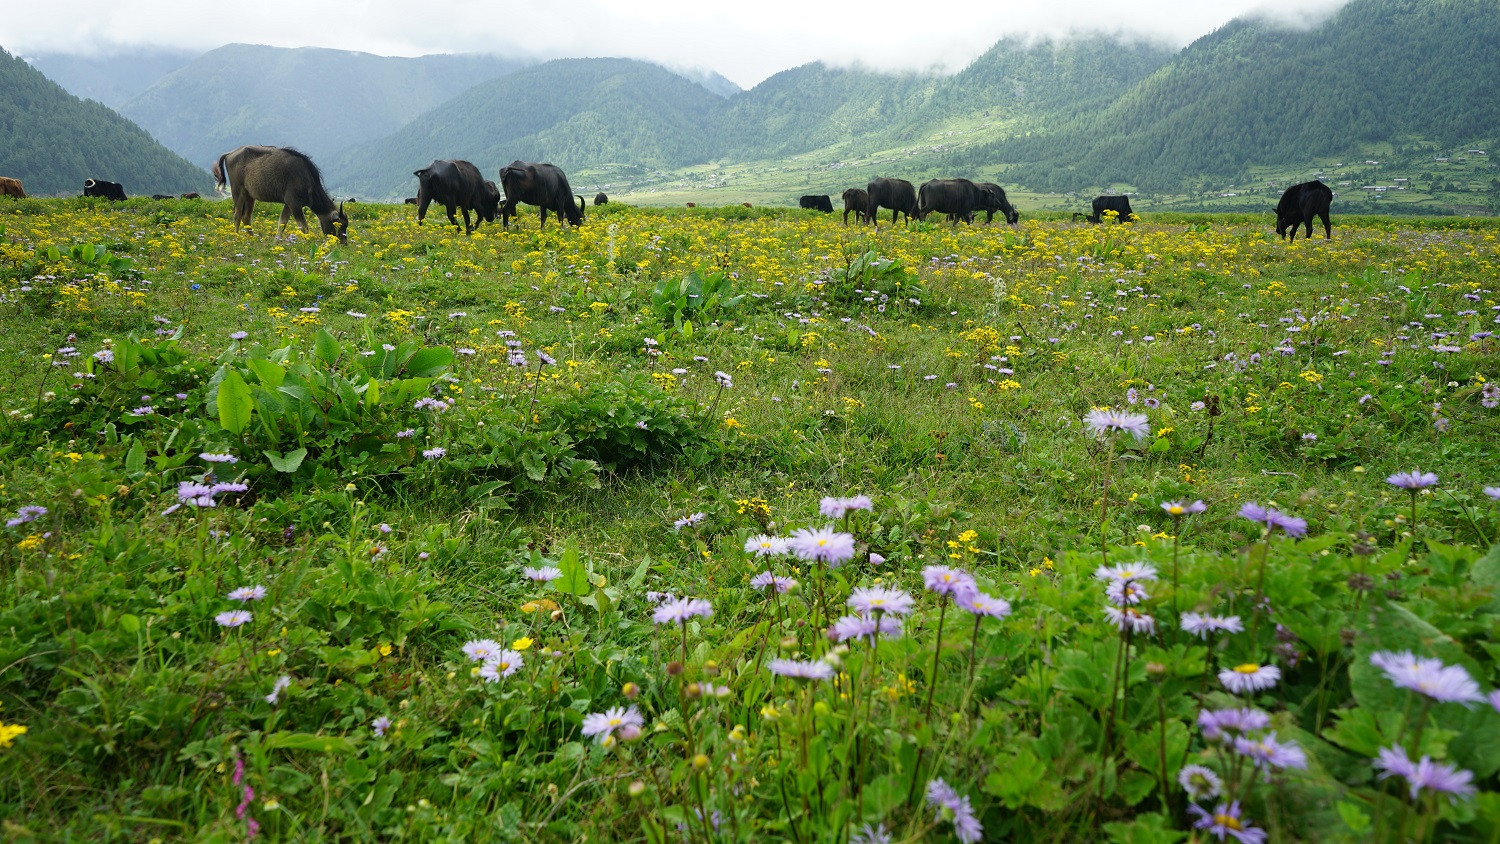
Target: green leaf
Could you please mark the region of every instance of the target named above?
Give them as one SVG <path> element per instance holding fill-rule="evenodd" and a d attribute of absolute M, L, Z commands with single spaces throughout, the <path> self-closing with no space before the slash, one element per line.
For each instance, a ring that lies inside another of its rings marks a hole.
<path fill-rule="evenodd" d="M 1480 560 L 1476 561 L 1470 570 L 1469 577 L 1472 583 L 1480 588 L 1490 590 L 1489 610 L 1500 613 L 1500 543 L 1491 547 L 1488 552 Z"/>
<path fill-rule="evenodd" d="M 646 577 L 652 564 L 652 559 L 650 555 L 645 555 L 638 564 L 627 584 L 630 589 L 634 590 L 639 588 L 643 584 Z"/>
<path fill-rule="evenodd" d="M 248 426 L 254 405 L 250 390 L 237 370 L 229 369 L 219 386 L 217 401 L 220 425 L 227 431 L 235 435 L 242 434 Z"/>
<path fill-rule="evenodd" d="M 135 440 L 127 453 L 125 459 L 125 466 L 127 475 L 134 476 L 138 475 L 144 471 L 146 454 L 142 441 Z"/>
<path fill-rule="evenodd" d="M 276 452 L 268 450 L 263 452 L 276 471 L 289 474 L 296 472 L 307 455 L 306 447 L 287 452 L 284 456 Z"/>
<path fill-rule="evenodd" d="M 329 366 L 334 365 L 341 353 L 340 345 L 330 332 L 325 329 L 320 329 L 315 336 L 314 351 L 316 357 Z"/>
<path fill-rule="evenodd" d="M 1130 821 L 1106 823 L 1103 828 L 1111 844 L 1174 844 L 1186 837 L 1186 833 L 1171 828 L 1169 820 L 1160 813 L 1146 813 L 1137 816 Z"/>
<path fill-rule="evenodd" d="M 140 629 L 141 625 L 139 617 L 132 614 L 123 614 L 120 618 L 120 626 L 126 632 L 130 634 L 136 634 Z"/>
<path fill-rule="evenodd" d="M 249 358 L 246 363 L 264 387 L 273 390 L 280 386 L 285 376 L 286 372 L 284 368 L 269 360 L 262 358 Z"/>
<path fill-rule="evenodd" d="M 557 591 L 581 597 L 589 595 L 593 588 L 589 581 L 587 568 L 571 538 L 566 544 L 564 551 L 558 562 L 558 566 L 563 576 L 552 583 Z"/>
<path fill-rule="evenodd" d="M 269 749 L 300 750 L 319 752 L 338 753 L 352 752 L 357 749 L 355 743 L 349 738 L 338 736 L 320 735 L 304 733 L 277 732 L 266 737 L 265 746 Z"/>
<path fill-rule="evenodd" d="M 435 377 L 441 375 L 454 360 L 454 353 L 446 347 L 429 347 L 421 350 L 411 357 L 407 364 L 407 374 L 412 377 Z"/>
<path fill-rule="evenodd" d="M 1338 812 L 1345 825 L 1357 836 L 1363 837 L 1363 834 L 1369 830 L 1371 823 L 1370 817 L 1360 805 L 1351 801 L 1341 801 L 1335 805 Z"/>

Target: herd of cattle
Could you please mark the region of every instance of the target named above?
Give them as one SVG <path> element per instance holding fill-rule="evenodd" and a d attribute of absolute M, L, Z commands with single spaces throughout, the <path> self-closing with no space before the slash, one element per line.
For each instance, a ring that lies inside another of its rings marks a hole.
<path fill-rule="evenodd" d="M 461 212 L 465 234 L 498 217 L 507 228 L 520 203 L 538 207 L 543 228 L 549 211 L 568 224 L 579 227 L 584 221 L 585 199 L 573 193 L 564 171 L 552 164 L 515 161 L 499 170 L 500 186 L 486 179 L 471 161 L 439 159 L 413 173 L 418 178 L 418 195 L 404 201 L 416 206 L 419 225 L 432 202 L 444 207 L 448 221 L 458 228 L 457 213 Z M 310 231 L 302 209 L 311 209 L 323 233 L 347 241 L 348 220 L 342 202 L 336 206 L 323 185 L 320 171 L 307 155 L 290 148 L 244 145 L 219 157 L 211 169 L 218 189 L 232 194 L 234 228 L 249 227 L 256 201 L 282 204 L 278 237 L 292 218 L 304 232 Z M 893 225 L 901 215 L 921 221 L 934 213 L 945 214 L 949 221 L 972 223 L 976 212 L 984 211 L 989 224 L 997 211 L 1014 228 L 1021 217 L 999 185 L 960 178 L 929 180 L 918 189 L 908 180 L 876 177 L 864 188 L 851 188 L 842 192 L 844 225 L 852 212 L 857 222 L 876 222 L 880 209 L 890 209 Z M 1334 192 L 1318 179 L 1286 188 L 1275 209 L 1277 235 L 1294 241 L 1299 227 L 1311 238 L 1314 218 L 1322 221 L 1326 239 L 1331 239 L 1330 207 Z M 1127 196 L 1096 196 L 1089 214 L 1075 213 L 1072 217 L 1099 224 L 1111 216 L 1120 224 L 1136 219 Z M 84 181 L 84 196 L 123 202 L 127 197 L 120 183 L 90 178 Z M 801 195 L 799 207 L 830 214 L 835 211 L 829 195 Z M 21 180 L 0 176 L 0 196 L 26 198 Z M 609 202 L 601 192 L 593 198 L 596 206 Z M 197 193 L 186 193 L 181 198 L 198 199 Z M 153 199 L 173 198 L 158 194 Z"/>

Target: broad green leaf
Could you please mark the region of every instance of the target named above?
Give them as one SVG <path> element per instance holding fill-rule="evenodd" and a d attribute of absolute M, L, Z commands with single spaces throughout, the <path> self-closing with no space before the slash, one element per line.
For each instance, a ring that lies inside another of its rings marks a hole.
<path fill-rule="evenodd" d="M 320 752 L 341 753 L 353 752 L 356 748 L 355 742 L 346 737 L 303 733 L 277 732 L 266 737 L 265 746 L 270 749 L 299 750 Z"/>
<path fill-rule="evenodd" d="M 308 453 L 306 448 L 298 448 L 283 455 L 269 450 L 263 452 L 276 471 L 283 473 L 295 473 Z"/>
<path fill-rule="evenodd" d="M 442 374 L 454 359 L 454 353 L 446 347 L 432 347 L 423 349 L 412 356 L 407 365 L 407 374 L 412 377 L 435 377 Z"/>
<path fill-rule="evenodd" d="M 563 576 L 553 582 L 554 588 L 559 591 L 577 596 L 585 596 L 590 594 L 593 588 L 589 581 L 587 568 L 572 540 L 569 540 L 558 562 L 558 566 Z"/>
<path fill-rule="evenodd" d="M 135 440 L 127 453 L 125 459 L 125 466 L 127 474 L 131 476 L 137 475 L 144 471 L 146 454 L 142 441 Z"/>
<path fill-rule="evenodd" d="M 254 405 L 249 388 L 236 370 L 229 369 L 219 386 L 217 401 L 220 425 L 227 431 L 236 435 L 242 434 L 248 426 Z"/>
<path fill-rule="evenodd" d="M 330 332 L 325 329 L 320 329 L 315 336 L 315 348 L 314 352 L 317 358 L 330 366 L 337 361 L 341 353 L 340 345 Z"/>
<path fill-rule="evenodd" d="M 280 386 L 286 374 L 285 369 L 273 362 L 263 358 L 251 358 L 246 361 L 247 365 L 254 373 L 258 379 L 260 384 L 266 388 L 273 390 Z"/>

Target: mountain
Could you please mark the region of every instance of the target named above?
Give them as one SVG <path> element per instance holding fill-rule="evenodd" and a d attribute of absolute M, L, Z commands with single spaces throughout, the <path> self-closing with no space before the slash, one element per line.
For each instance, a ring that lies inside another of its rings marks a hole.
<path fill-rule="evenodd" d="M 668 69 L 701 86 L 713 93 L 726 98 L 742 92 L 741 88 L 733 82 L 715 71 L 705 68 L 682 68 L 668 66 Z"/>
<path fill-rule="evenodd" d="M 21 178 L 29 195 L 81 194 L 83 181 L 91 177 L 121 182 L 130 196 L 212 190 L 210 175 L 154 141 L 144 130 L 97 102 L 76 98 L 26 62 L 0 48 L 0 175 Z"/>
<path fill-rule="evenodd" d="M 120 112 L 143 126 L 164 144 L 206 168 L 223 152 L 246 143 L 295 146 L 319 161 L 364 140 L 390 134 L 420 114 L 476 84 L 513 71 L 525 64 L 521 60 L 479 55 L 432 55 L 415 58 L 380 57 L 364 53 L 316 48 L 291 49 L 233 43 L 210 51 L 162 78 L 120 106 Z"/>
<path fill-rule="evenodd" d="M 49 78 L 77 97 L 96 100 L 117 110 L 124 102 L 144 91 L 162 77 L 187 65 L 198 56 L 199 52 L 156 49 L 144 49 L 97 56 L 52 53 L 28 57 L 29 62 Z"/>
<path fill-rule="evenodd" d="M 1493 93 L 1500 79 L 1500 4 L 1492 0 L 1354 0 L 1326 22 L 1310 30 L 1293 30 L 1258 20 L 1236 20 L 1189 45 L 1167 64 L 1104 107 L 1045 132 L 999 140 L 951 158 L 953 164 L 983 160 L 1005 161 L 1013 177 L 1045 190 L 1071 190 L 1123 182 L 1148 190 L 1175 191 L 1203 178 L 1246 181 L 1249 169 L 1356 156 L 1378 146 L 1422 141 L 1444 149 L 1495 137 L 1500 123 L 1500 100 Z"/>
<path fill-rule="evenodd" d="M 329 182 L 341 191 L 363 196 L 393 198 L 415 193 L 413 171 L 440 157 L 472 160 L 490 179 L 511 160 L 550 161 L 570 172 L 611 162 L 646 168 L 675 168 L 702 161 L 713 152 L 704 128 L 724 100 L 700 85 L 655 64 L 633 59 L 558 59 L 480 84 L 429 112 L 389 136 L 354 147 L 333 159 L 326 171 Z"/>

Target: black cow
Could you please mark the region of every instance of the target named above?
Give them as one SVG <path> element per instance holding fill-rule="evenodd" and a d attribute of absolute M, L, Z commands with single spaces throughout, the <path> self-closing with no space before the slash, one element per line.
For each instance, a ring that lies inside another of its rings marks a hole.
<path fill-rule="evenodd" d="M 982 204 L 975 207 L 975 211 L 986 211 L 986 223 L 992 223 L 995 212 L 1001 212 L 1008 225 L 1013 227 L 1017 225 L 1019 220 L 1019 212 L 1009 201 L 1003 188 L 994 183 L 978 183 L 978 187 L 983 194 Z"/>
<path fill-rule="evenodd" d="M 892 209 L 892 223 L 896 222 L 898 214 L 906 214 L 908 223 L 912 217 L 918 217 L 918 202 L 916 190 L 910 182 L 905 180 L 877 177 L 868 183 L 869 219 L 876 220 L 879 209 L 883 207 Z"/>
<path fill-rule="evenodd" d="M 946 214 L 955 222 L 959 219 L 972 224 L 973 209 L 981 206 L 986 196 L 975 183 L 967 179 L 936 179 L 923 183 L 919 192 L 917 219 L 922 220 L 935 211 Z"/>
<path fill-rule="evenodd" d="M 1102 195 L 1095 197 L 1092 201 L 1092 213 L 1085 218 L 1094 224 L 1102 223 L 1104 218 L 1104 211 L 1116 211 L 1116 222 L 1120 224 L 1131 222 L 1134 213 L 1131 208 L 1128 196 L 1108 196 Z"/>
<path fill-rule="evenodd" d="M 562 219 L 575 226 L 581 226 L 584 220 L 584 199 L 579 195 L 577 206 L 572 202 L 575 197 L 563 170 L 549 163 L 531 163 L 518 160 L 501 169 L 500 175 L 505 197 L 502 207 L 502 225 L 507 225 L 519 202 L 537 206 L 540 210 L 540 224 L 544 228 L 548 209 L 552 210 Z"/>
<path fill-rule="evenodd" d="M 416 205 L 418 201 L 416 197 L 408 197 L 403 200 L 404 204 L 412 205 Z"/>
<path fill-rule="evenodd" d="M 151 198 L 158 201 L 163 200 L 170 200 L 176 198 L 172 195 L 160 194 L 153 194 Z"/>
<path fill-rule="evenodd" d="M 1284 192 L 1276 208 L 1276 232 L 1279 237 L 1285 237 L 1294 242 L 1298 226 L 1306 226 L 1306 238 L 1311 238 L 1314 217 L 1321 218 L 1325 232 L 1325 239 L 1331 239 L 1330 205 L 1334 195 L 1332 189 L 1318 179 L 1309 182 L 1293 185 Z"/>
<path fill-rule="evenodd" d="M 413 172 L 419 180 L 417 221 L 421 225 L 430 203 L 435 201 L 444 207 L 449 221 L 458 228 L 455 210 L 461 208 L 463 219 L 463 231 L 468 234 L 478 227 L 481 221 L 494 222 L 500 203 L 500 193 L 494 183 L 484 180 L 477 167 L 465 160 L 435 160 L 428 167 Z M 470 210 L 477 212 L 471 227 Z"/>
<path fill-rule="evenodd" d="M 857 188 L 850 188 L 843 192 L 842 197 L 844 204 L 843 223 L 847 225 L 850 212 L 855 213 L 857 223 L 873 219 L 873 212 L 870 206 L 868 190 Z"/>
<path fill-rule="evenodd" d="M 593 203 L 596 207 L 608 204 L 609 200 L 606 194 L 602 192 L 598 192 L 594 198 Z"/>
<path fill-rule="evenodd" d="M 802 195 L 799 200 L 799 207 L 805 209 L 816 210 L 826 214 L 833 214 L 833 207 L 829 195 Z"/>
<path fill-rule="evenodd" d="M 85 180 L 83 196 L 88 197 L 101 197 L 113 201 L 125 201 L 127 197 L 121 184 L 113 182 L 90 178 Z"/>

